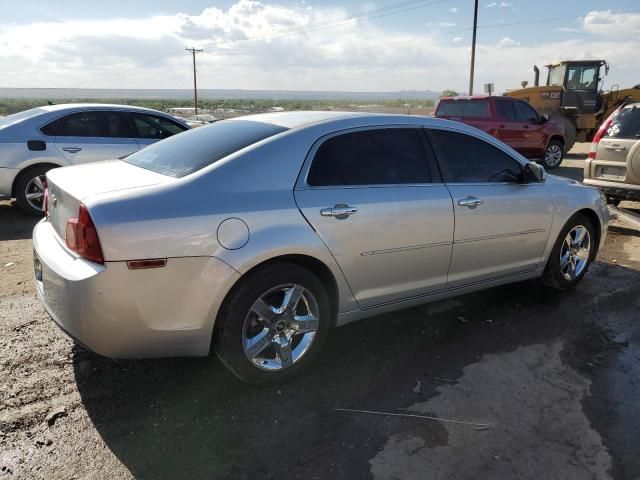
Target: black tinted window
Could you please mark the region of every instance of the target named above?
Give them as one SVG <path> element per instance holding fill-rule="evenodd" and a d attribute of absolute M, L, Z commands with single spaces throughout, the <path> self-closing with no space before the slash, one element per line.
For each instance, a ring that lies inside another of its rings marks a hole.
<path fill-rule="evenodd" d="M 152 115 L 142 114 L 132 114 L 132 116 L 137 134 L 136 136 L 140 138 L 157 139 L 163 139 L 186 130 L 184 126 L 165 118 Z"/>
<path fill-rule="evenodd" d="M 287 130 L 286 128 L 277 125 L 247 120 L 227 120 L 194 129 L 147 147 L 124 158 L 126 162 L 155 172 L 174 177 L 182 177 L 194 172 L 252 144 Z"/>
<path fill-rule="evenodd" d="M 471 100 L 463 99 L 461 100 L 455 100 L 441 101 L 438 106 L 437 111 L 437 116 L 455 116 L 462 117 L 485 118 L 490 118 L 491 116 L 488 100 Z"/>
<path fill-rule="evenodd" d="M 610 126 L 607 130 L 604 137 L 615 138 L 640 139 L 640 109 L 635 106 L 622 109 L 614 118 Z"/>
<path fill-rule="evenodd" d="M 499 119 L 506 121 L 515 121 L 515 112 L 513 106 L 513 102 L 509 100 L 501 100 L 495 99 L 495 105 L 496 109 Z"/>
<path fill-rule="evenodd" d="M 518 182 L 521 178 L 521 164 L 505 153 L 484 141 L 468 135 L 441 130 L 432 130 L 432 134 L 436 142 L 439 162 L 444 181 L 450 183 Z"/>
<path fill-rule="evenodd" d="M 362 185 L 421 183 L 431 182 L 428 166 L 419 133 L 416 129 L 407 129 L 391 128 L 353 132 L 333 137 L 325 141 L 317 151 L 308 175 L 307 184 L 314 186 Z"/>
<path fill-rule="evenodd" d="M 524 122 L 532 122 L 537 121 L 538 117 L 536 111 L 531 107 L 523 102 L 514 102 L 515 104 L 516 120 Z"/>
<path fill-rule="evenodd" d="M 126 115 L 120 112 L 100 111 L 90 111 L 74 113 L 63 117 L 43 127 L 41 130 L 45 135 L 67 136 L 90 137 L 132 137 L 131 133 Z"/>

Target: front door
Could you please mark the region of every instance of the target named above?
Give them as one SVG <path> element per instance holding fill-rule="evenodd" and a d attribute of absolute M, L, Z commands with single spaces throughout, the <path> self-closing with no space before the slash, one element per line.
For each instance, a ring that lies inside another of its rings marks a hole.
<path fill-rule="evenodd" d="M 455 215 L 454 243 L 448 278 L 448 287 L 454 287 L 533 270 L 539 266 L 551 227 L 553 200 L 543 182 L 522 183 L 522 164 L 502 150 L 479 138 L 458 132 L 432 129 L 431 134 L 434 139 L 443 178 L 452 196 Z"/>
<path fill-rule="evenodd" d="M 546 147 L 545 136 L 541 122 L 537 113 L 530 105 L 523 101 L 515 101 L 514 104 L 516 117 L 522 137 L 522 152 L 525 156 L 532 157 L 539 157 L 543 155 Z"/>
<path fill-rule="evenodd" d="M 421 129 L 407 127 L 389 128 L 378 127 L 339 134 L 322 140 L 312 150 L 304 179 L 296 186 L 295 197 L 299 208 L 331 252 L 342 270 L 359 305 L 365 307 L 392 302 L 444 288 L 450 259 L 453 234 L 453 220 L 451 198 L 445 186 L 432 180 L 432 171 L 426 157 Z"/>
<path fill-rule="evenodd" d="M 124 113 L 117 111 L 94 111 L 90 110 L 67 115 L 61 119 L 56 131 L 55 146 L 64 158 L 72 164 L 85 163 L 122 157 L 138 150 L 138 144 L 131 131 L 127 117 Z"/>

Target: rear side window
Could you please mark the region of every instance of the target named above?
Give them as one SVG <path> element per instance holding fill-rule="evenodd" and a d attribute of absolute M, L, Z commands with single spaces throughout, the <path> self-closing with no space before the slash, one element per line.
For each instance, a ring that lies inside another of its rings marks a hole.
<path fill-rule="evenodd" d="M 607 130 L 604 136 L 610 138 L 635 139 L 640 139 L 640 109 L 635 106 L 622 109 L 614 118 L 611 125 Z"/>
<path fill-rule="evenodd" d="M 131 114 L 138 138 L 155 139 L 163 139 L 186 130 L 187 128 L 177 123 L 162 117 L 152 115 L 135 113 Z"/>
<path fill-rule="evenodd" d="M 499 118 L 505 121 L 515 121 L 515 113 L 512 101 L 508 100 L 502 100 L 496 99 L 494 104 Z"/>
<path fill-rule="evenodd" d="M 49 123 L 41 128 L 41 132 L 46 135 L 53 136 L 86 137 L 127 138 L 132 136 L 129 124 L 125 114 L 117 111 L 90 111 L 70 114 Z"/>
<path fill-rule="evenodd" d="M 441 130 L 430 130 L 434 139 L 443 178 L 446 183 L 483 183 L 516 182 L 520 181 L 522 176 L 522 165 L 504 152 L 484 141 L 465 134 Z"/>
<path fill-rule="evenodd" d="M 438 106 L 436 116 L 442 116 L 466 117 L 481 118 L 491 118 L 491 114 L 488 100 L 461 100 L 441 101 Z"/>
<path fill-rule="evenodd" d="M 124 158 L 126 162 L 158 173 L 178 178 L 190 174 L 248 146 L 287 130 L 282 126 L 247 120 L 229 120 L 217 122 L 211 125 L 188 131 L 181 135 L 174 136 L 164 141 L 155 143 Z"/>
<path fill-rule="evenodd" d="M 352 132 L 332 137 L 325 141 L 317 151 L 309 171 L 307 182 L 310 186 L 340 186 L 430 183 L 431 177 L 419 132 L 411 128 L 389 128 Z"/>

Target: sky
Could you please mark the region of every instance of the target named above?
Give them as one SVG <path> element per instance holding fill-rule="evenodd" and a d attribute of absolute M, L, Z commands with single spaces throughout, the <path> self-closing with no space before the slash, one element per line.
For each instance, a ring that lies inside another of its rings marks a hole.
<path fill-rule="evenodd" d="M 341 2 L 306 0 L 181 0 L 140 0 L 97 2 L 73 0 L 0 0 L 0 87 L 85 88 L 192 88 L 191 56 L 184 47 L 203 48 L 197 56 L 199 88 L 363 91 L 442 90 L 453 89 L 463 93 L 468 89 L 474 0 L 345 0 Z M 475 92 L 482 91 L 484 83 L 494 83 L 497 92 L 518 87 L 523 79 L 533 83 L 533 64 L 541 66 L 564 59 L 607 59 L 611 68 L 604 86 L 629 87 L 640 83 L 640 0 L 479 0 Z"/>

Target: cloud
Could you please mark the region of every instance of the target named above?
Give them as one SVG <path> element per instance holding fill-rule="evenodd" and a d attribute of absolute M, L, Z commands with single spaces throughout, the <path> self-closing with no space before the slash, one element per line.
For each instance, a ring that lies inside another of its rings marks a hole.
<path fill-rule="evenodd" d="M 448 10 L 452 13 L 456 13 L 458 12 L 458 8 L 457 7 L 453 7 Z"/>
<path fill-rule="evenodd" d="M 198 56 L 198 83 L 201 88 L 379 91 L 454 88 L 463 92 L 468 77 L 469 47 L 464 39 L 436 29 L 401 31 L 382 28 L 380 22 L 370 22 L 363 18 L 348 22 L 335 22 L 351 13 L 341 8 L 316 7 L 310 11 L 301 5 L 289 7 L 267 5 L 255 0 L 239 0 L 227 9 L 211 7 L 196 15 L 178 14 L 143 18 L 82 21 L 63 20 L 20 25 L 0 25 L 0 61 L 3 87 L 191 88 L 191 57 L 183 48 L 192 46 L 205 48 Z M 476 74 L 478 84 L 494 82 L 498 92 L 517 87 L 523 79 L 531 80 L 532 64 L 544 65 L 565 58 L 606 58 L 613 65 L 608 82 L 624 86 L 636 84 L 638 29 L 640 15 L 621 15 L 608 11 L 592 11 L 578 25 L 584 33 L 563 41 L 545 41 L 543 37 L 534 45 L 522 44 L 508 36 L 497 42 L 478 44 Z"/>
<path fill-rule="evenodd" d="M 499 5 L 500 8 L 505 8 L 510 7 L 514 4 L 510 2 L 501 2 Z"/>
<path fill-rule="evenodd" d="M 493 2 L 485 4 L 485 8 L 493 8 L 497 6 L 498 5 L 497 2 Z"/>
<path fill-rule="evenodd" d="M 504 37 L 499 41 L 497 45 L 498 47 L 502 47 L 515 46 L 520 45 L 520 42 L 515 41 L 509 37 Z"/>
<path fill-rule="evenodd" d="M 427 26 L 448 27 L 451 27 L 456 26 L 456 23 L 446 21 L 442 21 L 440 22 L 429 22 L 428 21 Z"/>

